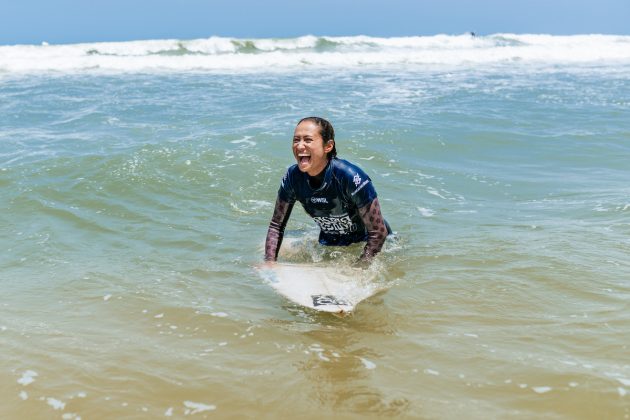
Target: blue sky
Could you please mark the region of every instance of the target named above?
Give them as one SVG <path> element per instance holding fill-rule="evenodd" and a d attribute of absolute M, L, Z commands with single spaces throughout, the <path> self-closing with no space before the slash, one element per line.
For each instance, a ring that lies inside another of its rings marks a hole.
<path fill-rule="evenodd" d="M 212 35 L 243 38 L 276 37 L 291 37 L 308 34 L 319 35 L 357 35 L 388 36 L 430 35 L 439 33 L 456 34 L 473 31 L 479 34 L 489 34 L 499 32 L 565 34 L 601 33 L 630 35 L 630 0 L 382 0 L 169 0 L 0 0 L 0 44 L 38 44 L 44 41 L 51 43 L 65 43 L 175 38 L 181 39 L 204 38 Z"/>

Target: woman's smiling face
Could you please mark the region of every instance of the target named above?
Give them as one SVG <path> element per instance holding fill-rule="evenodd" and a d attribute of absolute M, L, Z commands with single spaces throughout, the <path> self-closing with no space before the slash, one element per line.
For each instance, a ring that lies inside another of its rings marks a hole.
<path fill-rule="evenodd" d="M 325 145 L 321 135 L 320 128 L 317 124 L 312 121 L 307 120 L 299 123 L 294 132 L 292 149 L 298 165 L 299 170 L 306 173 L 311 176 L 315 176 L 321 173 L 327 165 L 328 160 L 327 155 L 333 148 L 334 144 L 334 140 L 329 140 Z"/>

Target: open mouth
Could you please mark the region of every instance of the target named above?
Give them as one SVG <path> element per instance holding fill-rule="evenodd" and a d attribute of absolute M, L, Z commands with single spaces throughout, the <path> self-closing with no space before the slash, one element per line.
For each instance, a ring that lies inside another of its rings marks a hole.
<path fill-rule="evenodd" d="M 311 159 L 311 157 L 307 155 L 301 155 L 299 156 L 298 157 L 298 162 L 301 164 L 306 164 L 310 163 Z"/>

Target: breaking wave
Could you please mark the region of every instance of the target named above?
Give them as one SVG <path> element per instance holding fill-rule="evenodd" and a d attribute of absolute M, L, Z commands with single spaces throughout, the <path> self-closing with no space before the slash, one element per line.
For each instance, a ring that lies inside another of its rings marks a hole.
<path fill-rule="evenodd" d="M 573 35 L 569 36 L 498 34 L 483 36 L 465 34 L 382 38 L 365 36 L 339 37 L 318 37 L 310 35 L 284 39 L 242 39 L 221 37 L 187 40 L 176 39 L 51 45 L 45 42 L 40 45 L 22 45 L 0 46 L 0 74 L 51 72 L 82 72 L 98 70 L 120 72 L 183 71 L 233 71 L 244 70 L 257 72 L 300 69 L 311 67 L 353 68 L 369 66 L 442 65 L 446 66 L 496 64 L 575 64 L 630 63 L 630 36 L 602 35 Z"/>

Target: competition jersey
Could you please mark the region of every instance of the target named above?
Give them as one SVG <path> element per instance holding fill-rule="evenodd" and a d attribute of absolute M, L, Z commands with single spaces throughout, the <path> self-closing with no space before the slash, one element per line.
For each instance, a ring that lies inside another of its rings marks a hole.
<path fill-rule="evenodd" d="M 282 180 L 278 195 L 281 200 L 291 203 L 299 201 L 305 210 L 315 221 L 319 226 L 321 230 L 319 242 L 325 245 L 347 245 L 367 239 L 367 232 L 359 214 L 358 209 L 370 204 L 377 196 L 371 180 L 363 170 L 346 160 L 334 158 L 329 161 L 320 187 L 315 189 L 311 188 L 308 174 L 300 171 L 297 164 L 292 165 L 287 171 Z"/>

